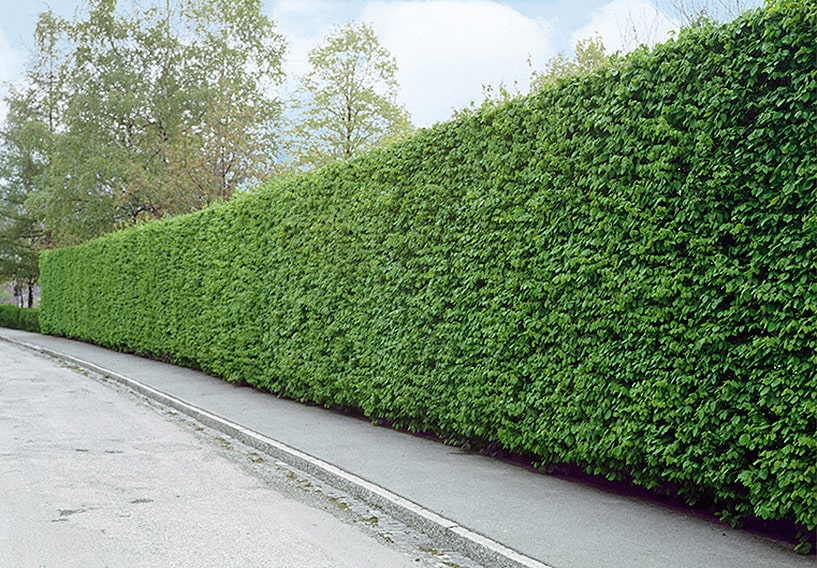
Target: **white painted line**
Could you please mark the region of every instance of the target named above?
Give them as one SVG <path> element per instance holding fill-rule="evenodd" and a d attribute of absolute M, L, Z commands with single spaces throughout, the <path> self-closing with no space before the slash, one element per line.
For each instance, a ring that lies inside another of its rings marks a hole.
<path fill-rule="evenodd" d="M 233 437 L 290 465 L 313 475 L 335 487 L 387 512 L 412 527 L 444 541 L 461 552 L 488 566 L 507 568 L 554 568 L 524 555 L 398 495 L 382 487 L 327 462 L 212 413 L 138 381 L 97 365 L 63 353 L 26 342 L 0 337 L 9 342 L 61 359 L 79 367 L 112 379 L 143 395 L 182 412 L 200 422 Z"/>

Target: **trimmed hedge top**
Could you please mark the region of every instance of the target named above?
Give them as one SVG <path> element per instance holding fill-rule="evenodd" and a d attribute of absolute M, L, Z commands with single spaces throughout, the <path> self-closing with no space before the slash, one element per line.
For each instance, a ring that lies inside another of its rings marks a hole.
<path fill-rule="evenodd" d="M 685 30 L 675 41 L 630 55 L 620 64 L 502 107 L 429 129 L 401 144 L 299 177 L 275 180 L 249 194 L 191 215 L 149 224 L 41 256 L 42 330 L 187 364 L 232 381 L 241 380 L 295 399 L 352 408 L 403 427 L 500 445 L 507 451 L 531 454 L 544 463 L 573 463 L 591 472 L 719 505 L 734 519 L 747 514 L 794 521 L 813 529 L 817 518 L 817 466 L 814 424 L 817 419 L 815 239 L 817 235 L 815 207 L 817 78 L 813 2 L 781 2 L 727 24 Z"/>

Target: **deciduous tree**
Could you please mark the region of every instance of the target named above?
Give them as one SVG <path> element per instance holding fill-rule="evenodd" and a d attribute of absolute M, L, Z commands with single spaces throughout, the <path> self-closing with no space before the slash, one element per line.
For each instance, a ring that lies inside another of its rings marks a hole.
<path fill-rule="evenodd" d="M 309 55 L 310 71 L 301 78 L 294 106 L 294 125 L 288 133 L 288 153 L 296 167 L 314 167 L 349 158 L 359 153 L 408 135 L 412 130 L 408 112 L 397 101 L 398 83 L 396 78 L 397 62 L 390 52 L 380 44 L 372 27 L 364 23 L 351 23 L 334 30 L 321 45 L 313 49 Z"/>
<path fill-rule="evenodd" d="M 268 93 L 282 80 L 281 61 L 285 44 L 271 21 L 262 14 L 260 0 L 170 0 L 145 10 L 120 8 L 118 0 L 88 0 L 86 13 L 67 21 L 47 11 L 40 15 L 36 37 L 36 55 L 29 68 L 26 88 L 13 91 L 10 99 L 35 101 L 29 121 L 49 126 L 52 137 L 42 172 L 37 178 L 27 202 L 61 245 L 79 242 L 126 224 L 195 210 L 218 199 L 228 198 L 236 189 L 270 174 L 277 149 L 281 104 Z"/>
<path fill-rule="evenodd" d="M 575 47 L 575 57 L 569 58 L 562 51 L 549 60 L 542 71 L 533 70 L 531 74 L 530 87 L 531 92 L 537 92 L 555 84 L 566 77 L 588 75 L 610 62 L 610 58 L 605 53 L 605 49 L 601 36 L 597 36 L 578 41 Z"/>
<path fill-rule="evenodd" d="M 5 127 L 2 133 L 5 144 L 0 147 L 0 283 L 13 282 L 19 305 L 31 307 L 33 303 L 33 289 L 39 277 L 38 262 L 39 251 L 47 242 L 47 234 L 43 231 L 42 226 L 26 205 L 26 200 L 44 165 L 42 158 L 49 142 L 48 132 L 41 129 L 41 125 L 23 120 L 30 114 L 30 108 L 16 104 L 10 107 Z"/>

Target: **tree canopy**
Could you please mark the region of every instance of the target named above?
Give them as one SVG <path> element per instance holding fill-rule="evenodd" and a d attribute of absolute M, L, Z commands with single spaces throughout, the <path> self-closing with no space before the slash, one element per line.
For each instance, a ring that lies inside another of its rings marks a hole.
<path fill-rule="evenodd" d="M 15 118 L 23 131 L 36 132 L 36 148 L 19 146 L 19 152 L 32 154 L 40 170 L 26 181 L 26 207 L 42 221 L 57 245 L 80 242 L 126 224 L 196 210 L 216 200 L 227 198 L 238 188 L 270 175 L 276 157 L 281 104 L 268 94 L 282 79 L 281 64 L 285 45 L 271 21 L 262 14 L 260 0 L 219 0 L 203 3 L 192 0 L 174 0 L 140 11 L 123 12 L 116 0 L 88 0 L 86 12 L 69 21 L 46 11 L 40 14 L 35 35 L 36 49 L 23 86 L 12 90 L 7 101 L 21 110 Z M 31 144 L 31 136 L 23 142 L 6 138 L 6 144 Z"/>
<path fill-rule="evenodd" d="M 301 77 L 294 104 L 295 118 L 288 134 L 287 153 L 297 167 L 316 167 L 338 160 L 344 160 L 379 145 L 407 136 L 412 130 L 408 113 L 397 101 L 398 88 L 396 59 L 380 43 L 372 27 L 364 23 L 350 23 L 334 30 L 322 44 L 312 50 L 309 55 L 310 71 Z"/>
<path fill-rule="evenodd" d="M 542 71 L 532 70 L 530 81 L 530 90 L 533 94 L 553 85 L 564 78 L 588 75 L 610 62 L 610 57 L 605 54 L 605 48 L 601 37 L 597 36 L 580 40 L 575 45 L 575 55 L 572 59 L 560 51 L 556 56 L 549 59 Z"/>

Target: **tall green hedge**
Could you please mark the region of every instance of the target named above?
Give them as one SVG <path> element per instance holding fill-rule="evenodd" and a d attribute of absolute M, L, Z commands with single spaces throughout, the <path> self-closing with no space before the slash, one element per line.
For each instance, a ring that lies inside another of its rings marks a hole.
<path fill-rule="evenodd" d="M 34 308 L 22 308 L 12 305 L 0 305 L 0 327 L 4 327 L 16 329 L 38 332 L 39 328 L 38 318 L 39 314 L 39 310 Z"/>
<path fill-rule="evenodd" d="M 231 381 L 241 380 L 299 400 L 348 407 L 407 428 L 499 444 L 508 451 L 532 454 L 545 463 L 575 463 L 591 472 L 718 504 L 730 515 L 792 520 L 813 529 L 817 515 L 817 378 L 816 200 L 817 63 L 814 2 L 781 2 L 722 26 L 700 26 L 651 51 L 641 50 L 608 69 L 504 106 L 426 130 L 404 143 L 306 175 L 274 181 L 253 192 L 201 212 L 116 233 L 80 246 L 42 255 L 42 330 L 189 364 Z"/>

